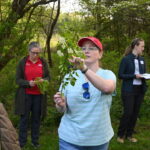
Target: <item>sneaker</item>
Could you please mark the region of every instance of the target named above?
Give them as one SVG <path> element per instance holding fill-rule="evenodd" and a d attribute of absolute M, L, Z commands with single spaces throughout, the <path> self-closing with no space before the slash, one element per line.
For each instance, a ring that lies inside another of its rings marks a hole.
<path fill-rule="evenodd" d="M 117 139 L 117 143 L 118 142 L 123 144 L 124 142 L 124 138 L 118 137 Z"/>
<path fill-rule="evenodd" d="M 35 144 L 35 143 L 30 144 L 36 149 L 40 147 L 40 144 L 38 143 Z"/>
<path fill-rule="evenodd" d="M 135 143 L 138 141 L 136 138 L 131 137 L 127 137 L 127 138 L 130 142 Z"/>

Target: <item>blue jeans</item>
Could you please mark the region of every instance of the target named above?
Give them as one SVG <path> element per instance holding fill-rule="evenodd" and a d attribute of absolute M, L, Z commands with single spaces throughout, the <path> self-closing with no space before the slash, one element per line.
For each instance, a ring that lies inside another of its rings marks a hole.
<path fill-rule="evenodd" d="M 95 146 L 80 146 L 69 143 L 61 139 L 59 139 L 59 150 L 108 150 L 109 142 L 101 145 Z"/>
<path fill-rule="evenodd" d="M 41 103 L 42 95 L 34 95 L 26 94 L 25 105 L 25 114 L 21 115 L 20 121 L 19 134 L 19 138 L 20 146 L 24 146 L 26 144 L 27 140 L 27 132 L 30 121 L 31 123 L 31 139 L 33 144 L 38 144 L 39 136 L 40 121 L 41 111 Z M 31 114 L 31 120 L 30 117 L 30 112 Z"/>

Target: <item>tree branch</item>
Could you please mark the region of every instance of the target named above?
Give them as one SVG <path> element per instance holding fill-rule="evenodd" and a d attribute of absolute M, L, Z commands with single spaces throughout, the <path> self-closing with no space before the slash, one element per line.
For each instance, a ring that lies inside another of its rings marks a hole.
<path fill-rule="evenodd" d="M 60 0 L 58 0 L 58 4 L 57 13 L 53 21 L 52 20 L 52 24 L 51 21 L 49 25 L 51 26 L 50 30 L 48 30 L 47 38 L 46 42 L 48 57 L 48 62 L 51 67 L 52 67 L 52 62 L 51 53 L 50 40 L 51 40 L 55 25 L 56 25 L 60 12 Z"/>
<path fill-rule="evenodd" d="M 36 7 L 35 8 L 40 5 L 44 5 L 49 3 L 52 2 L 56 2 L 58 0 L 47 0 L 49 1 L 45 0 L 42 0 L 37 2 L 33 4 L 32 4 L 25 9 L 24 8 L 24 13 L 29 11 L 32 7 Z"/>

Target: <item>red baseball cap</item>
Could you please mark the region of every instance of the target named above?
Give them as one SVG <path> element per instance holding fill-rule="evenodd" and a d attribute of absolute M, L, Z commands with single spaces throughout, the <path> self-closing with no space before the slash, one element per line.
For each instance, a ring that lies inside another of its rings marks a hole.
<path fill-rule="evenodd" d="M 78 46 L 81 47 L 82 47 L 82 46 L 84 42 L 89 40 L 90 41 L 94 43 L 100 50 L 104 50 L 103 49 L 102 43 L 99 41 L 100 40 L 94 37 L 84 37 L 82 38 L 78 41 Z"/>

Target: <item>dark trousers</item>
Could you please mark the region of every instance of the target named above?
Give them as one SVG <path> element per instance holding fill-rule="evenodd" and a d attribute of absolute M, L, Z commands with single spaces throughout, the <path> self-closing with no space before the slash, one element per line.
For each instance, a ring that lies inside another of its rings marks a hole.
<path fill-rule="evenodd" d="M 134 86 L 134 89 L 132 93 L 126 92 L 122 92 L 122 97 L 123 107 L 124 109 L 122 117 L 120 121 L 120 124 L 118 130 L 118 136 L 121 137 L 132 137 L 133 132 L 135 127 L 139 112 L 142 101 L 143 101 L 144 95 L 142 92 L 142 87 L 140 86 Z"/>
<path fill-rule="evenodd" d="M 27 140 L 27 131 L 29 123 L 31 122 L 31 139 L 33 144 L 38 144 L 39 136 L 40 121 L 41 111 L 41 103 L 42 95 L 31 95 L 27 94 L 26 96 L 25 103 L 25 113 L 23 116 L 22 114 L 20 119 L 19 136 L 19 141 L 21 146 L 24 146 L 26 144 Z"/>

